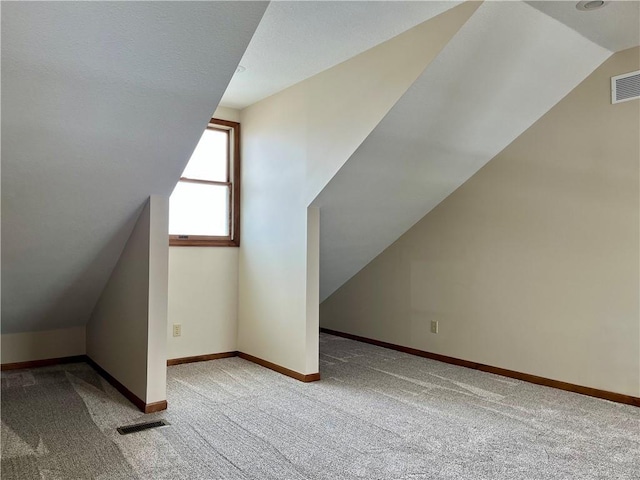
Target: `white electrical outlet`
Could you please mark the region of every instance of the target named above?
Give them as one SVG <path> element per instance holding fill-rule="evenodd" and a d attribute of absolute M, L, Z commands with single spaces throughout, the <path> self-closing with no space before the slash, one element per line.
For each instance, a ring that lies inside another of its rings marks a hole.
<path fill-rule="evenodd" d="M 178 337 L 181 336 L 181 324 L 173 324 L 173 335 L 174 337 Z"/>
<path fill-rule="evenodd" d="M 431 333 L 437 334 L 439 330 L 439 322 L 437 321 L 431 321 Z"/>

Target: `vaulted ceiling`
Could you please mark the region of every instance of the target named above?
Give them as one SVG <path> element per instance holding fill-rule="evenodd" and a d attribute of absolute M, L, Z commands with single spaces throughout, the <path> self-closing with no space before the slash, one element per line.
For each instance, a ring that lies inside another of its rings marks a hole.
<path fill-rule="evenodd" d="M 621 1 L 606 1 L 605 7 L 590 11 L 580 11 L 576 9 L 577 1 L 527 1 L 526 3 L 566 25 L 595 43 L 613 52 L 619 51 L 640 45 L 640 2 L 633 0 L 629 1 L 623 0 Z"/>
<path fill-rule="evenodd" d="M 286 2 L 271 2 L 247 50 L 241 60 L 243 70 L 234 76 L 222 100 L 222 105 L 234 108 L 243 108 L 344 61 L 397 35 L 461 3 L 457 1 L 299 1 Z"/>
<path fill-rule="evenodd" d="M 640 1 L 608 1 L 603 9 L 580 12 L 572 1 L 530 1 L 526 2 L 486 2 L 362 144 L 313 203 L 321 208 L 321 300 L 328 296 L 505 147 L 577 85 L 611 53 L 640 44 Z M 241 61 L 244 70 L 235 74 L 222 102 L 240 109 L 336 64 L 462 2 L 272 2 Z"/>
<path fill-rule="evenodd" d="M 598 28 L 573 20 L 581 29 L 580 33 L 528 4 L 519 2 L 485 2 L 474 14 L 372 132 L 313 202 L 320 210 L 320 296 L 321 302 L 361 269 L 476 172 L 574 88 L 612 53 L 583 34 L 589 33 L 610 45 L 624 45 L 633 39 L 638 29 L 630 28 L 622 33 L 612 24 Z M 573 3 L 571 14 L 577 17 L 600 13 L 578 11 Z M 625 16 L 623 9 L 616 11 L 614 17 Z M 558 12 L 564 16 L 565 10 L 559 7 Z"/>
<path fill-rule="evenodd" d="M 301 2 L 206 2 L 4 2 L 2 11 L 2 333 L 84 325 L 123 247 L 142 204 L 151 193 L 169 195 L 217 104 L 244 107 L 339 63 L 455 6 L 458 2 Z M 570 91 L 613 51 L 640 43 L 638 2 L 607 2 L 607 7 L 593 12 L 578 12 L 573 2 L 485 2 L 386 116 L 314 201 L 321 207 L 321 298 L 325 298 L 365 265 Z"/>
<path fill-rule="evenodd" d="M 150 194 L 170 194 L 202 132 L 224 92 L 268 4 L 261 2 L 6 2 L 2 9 L 2 333 L 84 325 L 116 262 L 143 203 Z"/>
<path fill-rule="evenodd" d="M 350 58 L 462 3 L 457 1 L 310 1 L 271 2 L 246 51 L 241 59 L 242 71 L 235 74 L 222 100 L 222 105 L 241 109 Z M 593 42 L 613 52 L 632 47 L 640 44 L 640 1 L 607 1 L 605 8 L 587 12 L 577 11 L 575 1 L 547 1 L 526 1 L 530 5 L 567 26 Z"/>

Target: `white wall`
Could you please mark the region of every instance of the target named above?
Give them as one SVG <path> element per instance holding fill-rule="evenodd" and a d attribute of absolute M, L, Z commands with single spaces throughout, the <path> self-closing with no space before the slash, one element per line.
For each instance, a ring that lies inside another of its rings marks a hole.
<path fill-rule="evenodd" d="M 306 346 L 305 355 L 307 372 L 314 372 L 318 370 L 319 348 L 319 344 L 317 340 L 319 328 L 319 302 L 320 242 L 320 210 L 316 207 L 309 207 L 307 210 L 307 267 L 306 290 Z"/>
<path fill-rule="evenodd" d="M 169 247 L 169 276 L 167 343 L 167 358 L 171 359 L 233 351 L 237 351 L 238 259 L 238 247 Z M 240 122 L 240 111 L 219 106 L 213 115 L 214 118 Z M 172 326 L 175 322 L 182 325 L 182 333 L 180 337 L 173 337 Z"/>
<path fill-rule="evenodd" d="M 1 339 L 1 364 L 59 358 L 86 354 L 85 330 L 84 326 L 55 330 L 8 334 L 2 334 Z"/>
<path fill-rule="evenodd" d="M 168 199 L 152 195 L 144 206 L 128 241 L 104 289 L 87 325 L 87 355 L 144 402 L 149 403 L 166 400 L 166 327 L 168 240 Z"/>
<path fill-rule="evenodd" d="M 241 114 L 243 132 L 242 217 L 242 241 L 239 260 L 239 319 L 238 342 L 239 350 L 304 374 L 318 372 L 317 343 L 317 308 L 315 261 L 307 255 L 315 249 L 315 213 L 307 210 L 309 204 L 361 143 L 375 126 L 473 12 L 478 5 L 464 4 L 426 22 L 385 43 L 245 109 Z"/>
<path fill-rule="evenodd" d="M 147 382 L 146 403 L 152 403 L 166 400 L 166 370 L 167 350 L 166 327 L 168 320 L 168 268 L 169 246 L 167 235 L 169 228 L 169 197 L 152 195 L 149 202 L 150 211 L 149 245 L 148 306 L 149 310 L 147 324 Z"/>
<path fill-rule="evenodd" d="M 301 111 L 303 100 L 293 93 L 288 93 L 286 102 L 280 101 L 282 93 L 244 110 L 242 116 L 243 142 L 242 197 L 242 236 L 239 259 L 239 305 L 238 350 L 302 373 L 316 373 L 306 371 L 306 339 L 305 335 L 306 313 L 306 244 L 307 212 L 304 200 L 305 154 L 304 134 L 306 125 Z"/>

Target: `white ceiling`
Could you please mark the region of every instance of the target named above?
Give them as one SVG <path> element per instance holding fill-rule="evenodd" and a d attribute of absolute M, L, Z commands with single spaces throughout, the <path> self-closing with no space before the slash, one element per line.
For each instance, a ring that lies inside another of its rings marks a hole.
<path fill-rule="evenodd" d="M 272 2 L 262 22 L 266 2 L 2 2 L 2 333 L 84 325 L 129 234 L 139 210 L 149 193 L 169 194 L 225 89 L 224 104 L 235 107 L 245 106 L 346 60 L 462 2 Z M 323 204 L 322 298 L 356 272 L 490 158 L 497 147 L 507 143 L 582 78 L 601 55 L 593 45 L 569 29 L 521 3 L 486 2 L 478 12 L 494 12 L 475 16 L 348 162 L 317 200 Z M 613 51 L 637 45 L 638 2 L 614 2 L 598 12 L 578 13 L 573 2 L 533 2 L 537 8 Z M 518 72 L 514 77 L 495 79 L 500 73 Z M 387 148 L 402 143 L 403 155 Z M 539 59 L 544 68 L 532 68 L 532 59 Z M 530 108 L 527 98 L 538 99 L 536 109 Z M 515 82 L 520 77 L 534 81 L 534 85 Z M 247 70 L 234 76 L 238 62 Z M 499 103 L 506 91 L 511 104 Z"/>
<path fill-rule="evenodd" d="M 235 74 L 221 102 L 226 107 L 243 108 L 346 60 L 391 38 L 461 3 L 460 1 L 424 1 L 420 2 L 390 1 L 275 1 L 270 4 L 240 63 L 247 70 Z"/>
<path fill-rule="evenodd" d="M 267 6 L 261 2 L 2 2 L 2 333 L 58 328 L 85 324 L 130 232 L 140 208 L 151 193 L 169 195 L 221 97 Z"/>
<path fill-rule="evenodd" d="M 462 2 L 449 1 L 275 1 L 270 4 L 240 63 L 246 70 L 235 74 L 221 102 L 225 106 L 241 109 L 350 58 L 401 33 L 414 26 L 425 21 Z M 605 8 L 589 12 L 582 12 L 575 9 L 577 0 L 533 1 L 526 2 L 568 26 L 594 42 L 614 52 L 640 44 L 640 1 L 609 1 Z"/>
<path fill-rule="evenodd" d="M 609 50 L 615 52 L 640 45 L 640 2 L 636 0 L 612 1 L 607 1 L 605 7 L 591 11 L 580 11 L 576 9 L 577 1 L 568 1 L 526 1 L 532 6 L 572 28 L 587 38 Z"/>
<path fill-rule="evenodd" d="M 324 300 L 497 154 L 569 92 L 609 56 L 610 52 L 528 5 L 518 2 L 485 2 L 467 22 L 379 124 L 314 201 L 320 208 L 320 297 Z"/>

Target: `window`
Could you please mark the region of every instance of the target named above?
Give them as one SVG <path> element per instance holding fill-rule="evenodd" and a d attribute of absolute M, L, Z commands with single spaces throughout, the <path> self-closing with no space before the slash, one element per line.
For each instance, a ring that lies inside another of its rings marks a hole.
<path fill-rule="evenodd" d="M 239 123 L 216 119 L 211 119 L 188 163 L 170 198 L 170 214 L 169 223 L 170 245 L 175 246 L 239 246 L 240 159 L 239 160 L 240 128 Z"/>

